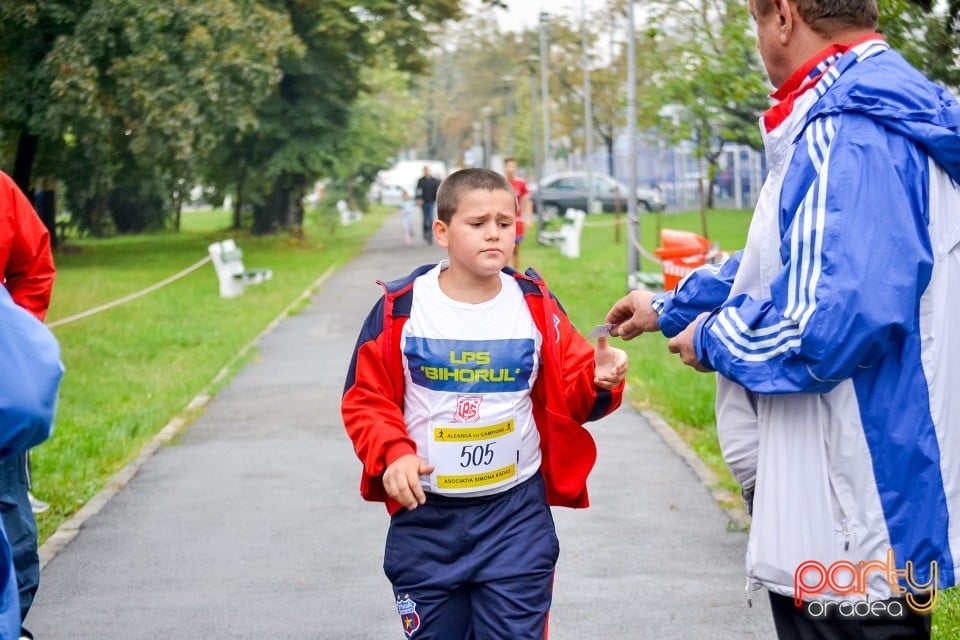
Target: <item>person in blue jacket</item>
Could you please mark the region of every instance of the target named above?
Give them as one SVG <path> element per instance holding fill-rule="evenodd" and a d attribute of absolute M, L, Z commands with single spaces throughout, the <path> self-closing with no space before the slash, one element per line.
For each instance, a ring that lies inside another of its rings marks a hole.
<path fill-rule="evenodd" d="M 58 343 L 50 331 L 36 318 L 14 302 L 4 286 L 0 286 L 0 379 L 0 458 L 23 452 L 47 439 L 51 433 L 59 386 L 63 371 Z M 0 522 L 0 639 L 21 638 L 21 608 L 12 551 L 1 519 Z"/>
<path fill-rule="evenodd" d="M 749 590 L 767 589 L 779 638 L 927 638 L 938 592 L 956 584 L 960 536 L 960 322 L 960 107 L 953 96 L 915 70 L 876 33 L 878 12 L 876 0 L 750 0 L 761 57 L 776 92 L 760 123 L 770 170 L 752 220 L 745 249 L 722 265 L 702 267 L 665 294 L 634 291 L 615 303 L 607 318 L 625 340 L 658 329 L 671 339 L 668 348 L 697 370 L 717 372 L 717 428 L 724 459 L 741 484 L 753 517 L 746 557 Z"/>

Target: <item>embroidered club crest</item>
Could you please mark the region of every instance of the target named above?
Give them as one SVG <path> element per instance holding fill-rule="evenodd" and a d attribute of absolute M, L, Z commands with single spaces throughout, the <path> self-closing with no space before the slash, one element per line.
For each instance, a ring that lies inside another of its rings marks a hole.
<path fill-rule="evenodd" d="M 397 598 L 397 608 L 400 615 L 404 633 L 409 638 L 420 628 L 420 618 L 416 611 L 416 603 L 410 599 L 407 593 L 403 599 Z"/>
<path fill-rule="evenodd" d="M 479 408 L 484 396 L 476 395 L 458 395 L 457 400 L 457 408 L 454 417 L 454 422 L 465 423 L 476 422 L 479 418 Z"/>

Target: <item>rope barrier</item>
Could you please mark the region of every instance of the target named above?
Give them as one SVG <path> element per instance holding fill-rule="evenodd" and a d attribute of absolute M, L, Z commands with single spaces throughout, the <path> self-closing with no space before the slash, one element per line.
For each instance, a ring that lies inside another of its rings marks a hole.
<path fill-rule="evenodd" d="M 662 260 L 654 254 L 652 254 L 641 245 L 633 235 L 629 233 L 629 225 L 628 228 L 628 236 L 631 243 L 637 250 L 642 257 L 651 262 L 658 265 L 662 264 Z M 636 219 L 637 226 L 639 226 L 640 220 Z"/>
<path fill-rule="evenodd" d="M 662 263 L 662 260 L 654 254 L 652 254 L 636 241 L 636 240 L 631 234 L 630 239 L 631 243 L 638 251 L 642 257 L 651 262 L 658 265 Z M 584 225 L 592 227 L 611 226 L 618 224 L 617 222 L 611 221 L 609 222 L 585 222 Z"/>
<path fill-rule="evenodd" d="M 105 304 L 88 310 L 78 314 L 64 318 L 58 320 L 47 324 L 47 328 L 52 328 L 66 324 L 95 314 L 115 307 L 143 296 L 167 285 L 183 277 L 196 270 L 211 260 L 209 255 L 183 270 L 169 277 L 164 280 L 142 290 Z"/>

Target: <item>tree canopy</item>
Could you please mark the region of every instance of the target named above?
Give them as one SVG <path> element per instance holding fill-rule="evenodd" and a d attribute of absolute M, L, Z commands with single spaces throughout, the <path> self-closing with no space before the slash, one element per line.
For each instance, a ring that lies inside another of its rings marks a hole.
<path fill-rule="evenodd" d="M 260 233 L 300 227 L 303 195 L 322 177 L 349 197 L 362 195 L 376 174 L 402 148 L 455 163 L 477 142 L 483 122 L 497 152 L 515 154 L 523 165 L 532 164 L 534 128 L 542 125 L 539 101 L 541 65 L 547 67 L 552 159 L 584 150 L 586 135 L 605 146 L 610 156 L 626 124 L 626 0 L 610 0 L 585 21 L 552 15 L 542 27 L 503 31 L 494 16 L 499 0 L 483 0 L 486 9 L 466 19 L 462 0 L 5 0 L 0 6 L 0 160 L 24 189 L 61 185 L 74 221 L 94 234 L 178 226 L 178 213 L 191 187 L 201 182 L 215 194 L 234 193 L 234 223 Z M 746 2 L 715 0 L 649 1 L 640 8 L 637 35 L 638 127 L 670 142 L 689 141 L 712 168 L 723 144 L 732 141 L 760 146 L 755 117 L 764 109 L 769 88 L 758 56 Z M 914 64 L 950 88 L 960 86 L 957 58 L 960 1 L 891 0 L 881 3 L 881 33 Z M 584 122 L 584 59 L 590 64 L 592 122 Z"/>

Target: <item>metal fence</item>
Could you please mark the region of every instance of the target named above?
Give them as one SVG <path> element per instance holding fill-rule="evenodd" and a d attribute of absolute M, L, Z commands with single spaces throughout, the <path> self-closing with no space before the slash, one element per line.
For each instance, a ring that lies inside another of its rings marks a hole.
<path fill-rule="evenodd" d="M 656 143 L 644 142 L 636 145 L 637 163 L 637 186 L 661 187 L 668 212 L 697 209 L 700 203 L 701 183 L 706 187 L 707 161 L 694 157 L 692 143 L 671 147 Z M 715 208 L 754 208 L 767 170 L 764 154 L 744 145 L 724 145 L 719 161 L 719 170 L 710 187 L 713 191 Z M 582 171 L 587 169 L 586 159 L 581 155 L 574 154 L 564 159 L 551 161 L 544 171 L 544 175 L 560 171 Z M 614 176 L 624 184 L 628 183 L 629 152 L 626 148 L 615 150 L 613 160 Z M 606 153 L 594 153 L 588 160 L 591 171 L 609 175 L 610 167 L 610 155 Z"/>

